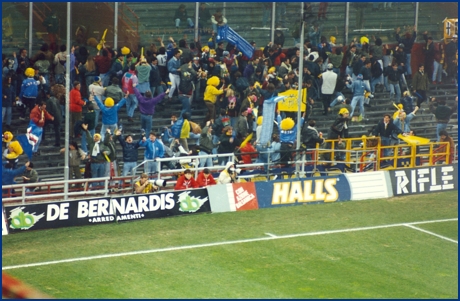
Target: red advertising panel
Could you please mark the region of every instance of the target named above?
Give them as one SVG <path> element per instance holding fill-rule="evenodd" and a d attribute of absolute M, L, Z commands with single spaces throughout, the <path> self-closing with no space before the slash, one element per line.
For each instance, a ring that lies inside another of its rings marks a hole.
<path fill-rule="evenodd" d="M 255 183 L 251 182 L 244 183 L 233 183 L 233 192 L 236 211 L 249 210 L 258 209 L 258 204 L 255 186 Z"/>

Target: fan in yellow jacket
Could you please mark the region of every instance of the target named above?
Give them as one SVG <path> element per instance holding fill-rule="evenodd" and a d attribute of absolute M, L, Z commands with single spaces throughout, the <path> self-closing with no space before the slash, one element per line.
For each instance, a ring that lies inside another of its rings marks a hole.
<path fill-rule="evenodd" d="M 5 142 L 7 147 L 7 151 L 5 153 L 5 158 L 10 161 L 15 161 L 20 155 L 24 153 L 23 149 L 19 142 L 17 141 L 12 141 L 13 137 L 14 137 L 12 133 L 10 131 L 6 131 L 3 135 L 3 142 Z"/>
<path fill-rule="evenodd" d="M 224 93 L 224 89 L 223 88 L 219 89 L 216 89 L 220 82 L 220 80 L 217 76 L 213 76 L 207 80 L 207 86 L 204 93 L 204 100 L 206 105 L 208 109 L 208 113 L 206 117 L 206 121 L 212 120 L 213 122 L 215 119 L 215 105 L 218 96 L 223 94 Z"/>

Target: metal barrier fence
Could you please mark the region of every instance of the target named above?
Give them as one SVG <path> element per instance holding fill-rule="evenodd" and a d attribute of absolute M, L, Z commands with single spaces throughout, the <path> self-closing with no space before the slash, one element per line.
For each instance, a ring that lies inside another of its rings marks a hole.
<path fill-rule="evenodd" d="M 257 160 L 251 164 L 236 163 L 244 172 L 238 177 L 245 181 L 269 180 L 284 175 L 298 177 L 313 176 L 321 173 L 320 169 L 326 170 L 322 173 L 337 173 L 339 164 L 346 168 L 345 172 L 354 172 L 375 171 L 385 169 L 407 168 L 438 164 L 448 164 L 456 162 L 458 144 L 450 150 L 449 142 L 438 142 L 415 145 L 401 144 L 381 147 L 380 138 L 363 138 L 343 139 L 344 149 L 336 149 L 338 140 L 325 140 L 326 144 L 331 146 L 327 148 L 305 149 L 297 149 L 290 151 L 218 154 L 198 156 L 175 157 L 144 161 L 134 168 L 133 175 L 124 177 L 109 177 L 61 181 L 53 181 L 24 184 L 7 185 L 3 186 L 2 203 L 46 202 L 52 200 L 60 200 L 90 198 L 133 193 L 133 186 L 137 177 L 137 170 L 150 162 L 154 162 L 158 164 L 179 163 L 180 168 L 170 169 L 161 169 L 150 177 L 154 179 L 166 179 L 168 184 L 163 190 L 174 189 L 175 178 L 187 168 L 195 172 L 195 179 L 199 172 L 207 168 L 213 173 L 220 172 L 225 168 L 225 164 L 206 167 L 199 167 L 199 160 L 226 158 L 224 162 L 237 162 L 240 155 L 249 155 L 254 154 L 267 156 L 267 161 Z M 290 159 L 285 162 L 274 161 L 270 158 L 273 154 L 290 153 Z M 68 185 L 69 193 L 64 193 L 64 185 Z M 27 191 L 28 188 L 38 187 L 36 191 Z M 385 149 L 392 154 L 384 156 Z M 103 185 L 96 185 L 96 183 L 103 183 Z"/>

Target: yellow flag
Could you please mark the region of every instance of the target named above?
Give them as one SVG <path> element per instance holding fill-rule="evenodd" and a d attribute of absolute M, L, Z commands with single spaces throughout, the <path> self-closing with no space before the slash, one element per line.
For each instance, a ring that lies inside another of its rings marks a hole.
<path fill-rule="evenodd" d="M 444 39 L 450 39 L 454 36 L 452 35 L 458 35 L 458 18 L 450 19 L 446 18 L 443 22 L 444 24 Z"/>
<path fill-rule="evenodd" d="M 13 35 L 12 19 L 11 16 L 9 16 L 2 19 L 3 36 L 5 37 L 8 37 L 12 35 Z"/>
<path fill-rule="evenodd" d="M 278 108 L 280 111 L 297 112 L 298 110 L 298 90 L 291 89 L 284 92 L 278 94 L 278 96 L 285 96 L 286 98 L 279 102 L 278 103 Z M 303 90 L 302 88 L 302 93 L 301 110 L 302 112 L 306 110 L 306 100 L 307 92 L 305 87 Z"/>

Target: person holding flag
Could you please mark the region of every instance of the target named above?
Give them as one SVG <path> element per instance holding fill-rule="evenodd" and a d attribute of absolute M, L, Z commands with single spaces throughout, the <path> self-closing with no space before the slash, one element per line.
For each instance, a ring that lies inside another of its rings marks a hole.
<path fill-rule="evenodd" d="M 40 155 L 38 148 L 42 139 L 43 128 L 45 124 L 45 120 L 49 120 L 54 121 L 54 117 L 46 111 L 46 104 L 43 100 L 39 104 L 35 105 L 30 114 L 30 120 L 29 125 L 27 129 L 27 134 L 29 139 L 29 143 L 33 146 L 32 152 L 34 157 Z"/>

